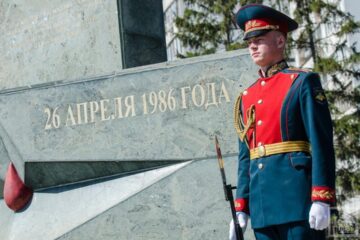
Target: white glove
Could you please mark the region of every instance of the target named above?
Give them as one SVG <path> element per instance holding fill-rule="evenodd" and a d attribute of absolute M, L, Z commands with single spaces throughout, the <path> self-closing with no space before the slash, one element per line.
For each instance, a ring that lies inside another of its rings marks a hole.
<path fill-rule="evenodd" d="M 329 226 L 330 220 L 330 205 L 322 202 L 313 202 L 309 213 L 309 220 L 310 228 L 312 228 L 316 230 L 321 230 L 325 229 Z"/>
<path fill-rule="evenodd" d="M 246 213 L 242 212 L 237 212 L 237 219 L 238 217 L 239 224 L 242 229 L 243 233 L 245 232 L 247 226 L 248 216 Z M 237 240 L 236 237 L 234 224 L 233 219 L 232 219 L 229 226 L 229 240 Z"/>

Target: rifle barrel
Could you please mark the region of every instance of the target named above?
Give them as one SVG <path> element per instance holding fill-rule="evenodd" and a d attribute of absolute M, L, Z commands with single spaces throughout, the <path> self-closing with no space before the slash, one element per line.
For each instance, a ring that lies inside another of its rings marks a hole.
<path fill-rule="evenodd" d="M 233 196 L 232 189 L 236 188 L 226 183 L 226 177 L 224 167 L 224 161 L 222 157 L 220 146 L 216 135 L 215 137 L 215 143 L 218 161 L 222 179 L 224 192 L 225 196 L 225 200 L 230 202 L 230 206 L 235 229 L 236 239 L 239 240 L 244 240 L 243 233 L 237 218 Z"/>

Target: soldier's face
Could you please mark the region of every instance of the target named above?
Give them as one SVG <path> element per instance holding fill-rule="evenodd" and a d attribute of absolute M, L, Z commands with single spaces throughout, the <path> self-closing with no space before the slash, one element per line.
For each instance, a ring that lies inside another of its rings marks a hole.
<path fill-rule="evenodd" d="M 274 32 L 276 31 L 272 31 L 260 36 L 251 38 L 247 41 L 250 54 L 253 60 L 258 66 L 263 67 L 267 67 L 272 65 L 276 63 L 281 60 L 282 60 L 283 56 L 284 39 L 280 39 L 282 33 Z"/>

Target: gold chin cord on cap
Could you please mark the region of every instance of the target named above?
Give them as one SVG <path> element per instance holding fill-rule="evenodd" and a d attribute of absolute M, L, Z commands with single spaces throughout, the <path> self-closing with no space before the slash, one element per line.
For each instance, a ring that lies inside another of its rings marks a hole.
<path fill-rule="evenodd" d="M 241 92 L 235 103 L 234 108 L 234 126 L 239 137 L 242 142 L 245 140 L 245 142 L 249 148 L 248 143 L 246 140 L 246 135 L 249 129 L 253 127 L 255 122 L 255 105 L 251 105 L 246 112 L 247 121 L 246 125 L 243 121 L 240 110 L 241 104 L 242 93 Z"/>

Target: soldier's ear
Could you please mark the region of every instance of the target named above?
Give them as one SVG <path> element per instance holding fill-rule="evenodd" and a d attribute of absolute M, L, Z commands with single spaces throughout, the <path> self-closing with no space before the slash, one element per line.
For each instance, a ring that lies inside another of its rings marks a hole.
<path fill-rule="evenodd" d="M 280 49 L 285 48 L 286 40 L 286 36 L 284 34 L 280 33 L 279 33 L 277 37 L 277 47 Z"/>

